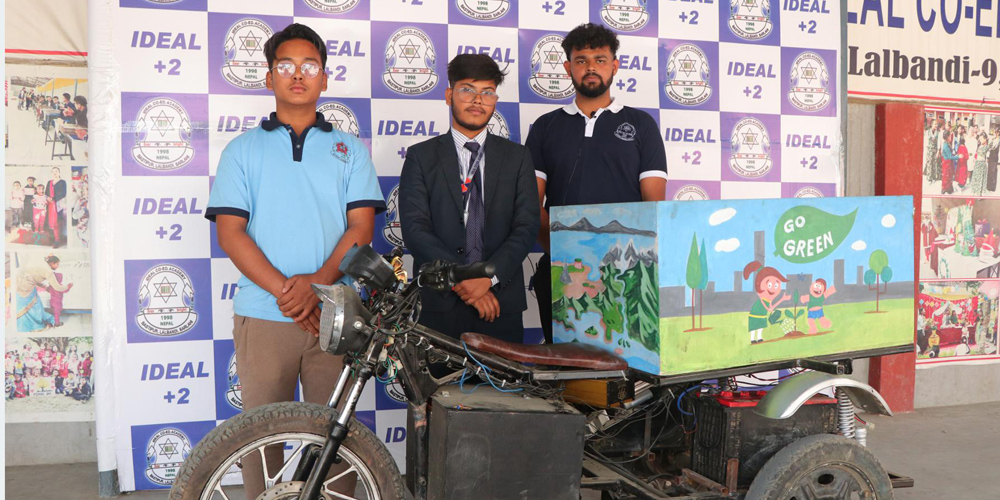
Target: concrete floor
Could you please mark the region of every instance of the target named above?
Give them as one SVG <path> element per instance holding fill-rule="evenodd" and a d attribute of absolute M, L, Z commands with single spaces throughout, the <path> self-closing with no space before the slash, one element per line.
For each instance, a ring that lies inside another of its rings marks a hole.
<path fill-rule="evenodd" d="M 867 421 L 874 426 L 869 435 L 869 446 L 880 459 L 887 470 L 912 477 L 917 481 L 913 489 L 896 490 L 896 500 L 937 500 L 943 498 L 972 499 L 995 499 L 1000 497 L 994 478 L 1000 459 L 1000 402 L 976 405 L 925 409 L 891 418 L 871 416 Z M 41 499 L 92 500 L 97 498 L 97 476 L 96 463 L 66 465 L 14 467 L 6 467 L 6 498 L 12 500 Z M 130 500 L 165 500 L 166 491 L 130 493 L 122 497 Z"/>

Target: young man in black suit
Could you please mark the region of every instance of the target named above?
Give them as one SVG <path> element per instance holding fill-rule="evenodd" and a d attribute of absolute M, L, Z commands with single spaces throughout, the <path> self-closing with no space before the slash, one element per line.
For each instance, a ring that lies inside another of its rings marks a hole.
<path fill-rule="evenodd" d="M 465 332 L 475 332 L 518 343 L 523 341 L 522 313 L 526 308 L 522 263 L 533 245 L 540 225 L 537 186 L 531 156 L 527 148 L 487 132 L 487 125 L 493 114 L 504 74 L 490 57 L 478 54 L 463 54 L 455 57 L 448 65 L 449 88 L 445 92 L 445 102 L 450 106 L 452 117 L 450 132 L 408 148 L 400 179 L 399 212 L 405 245 L 414 257 L 414 270 L 425 263 L 437 260 L 460 263 L 493 262 L 496 274 L 490 278 L 465 280 L 445 294 L 423 288 L 421 324 L 456 338 Z"/>

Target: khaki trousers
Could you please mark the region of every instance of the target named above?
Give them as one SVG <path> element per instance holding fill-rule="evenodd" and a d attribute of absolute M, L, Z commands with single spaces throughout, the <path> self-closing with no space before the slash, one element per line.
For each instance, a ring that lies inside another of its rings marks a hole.
<path fill-rule="evenodd" d="M 278 322 L 234 315 L 234 337 L 237 371 L 241 385 L 241 396 L 245 411 L 271 403 L 293 401 L 296 388 L 301 379 L 303 401 L 326 405 L 341 372 L 343 359 L 322 351 L 318 344 L 318 339 L 292 322 Z M 256 499 L 265 489 L 262 467 L 258 452 L 242 459 L 245 490 L 248 500 Z M 281 446 L 270 446 L 265 450 L 269 473 L 273 474 L 281 468 L 284 458 Z M 351 476 L 330 485 L 331 490 L 353 495 L 356 477 Z M 345 461 L 331 469 L 331 477 L 348 468 Z"/>

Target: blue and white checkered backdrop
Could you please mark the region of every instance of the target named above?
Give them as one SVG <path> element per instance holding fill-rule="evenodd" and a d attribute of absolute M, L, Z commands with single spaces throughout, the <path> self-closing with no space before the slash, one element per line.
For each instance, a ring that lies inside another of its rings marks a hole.
<path fill-rule="evenodd" d="M 611 1 L 525 0 L 122 0 L 109 19 L 114 31 L 110 57 L 120 69 L 121 151 L 112 177 L 91 180 L 113 195 L 114 273 L 94 288 L 112 290 L 115 327 L 121 348 L 113 352 L 117 407 L 115 435 L 120 483 L 124 490 L 166 488 L 189 449 L 212 428 L 240 410 L 240 391 L 234 368 L 231 306 L 239 273 L 219 248 L 212 225 L 203 216 L 221 152 L 230 139 L 255 126 L 274 109 L 273 95 L 263 87 L 266 67 L 262 44 L 292 21 L 312 26 L 327 42 L 329 86 L 318 107 L 337 127 L 360 137 L 370 148 L 390 210 L 378 219 L 374 247 L 381 252 L 401 242 L 395 199 L 406 147 L 449 130 L 449 111 L 443 100 L 447 62 L 459 53 L 485 53 L 509 73 L 489 131 L 522 142 L 536 117 L 571 102 L 575 92 L 563 68 L 562 36 L 581 22 L 602 23 L 620 34 L 619 67 L 612 89 L 614 98 L 647 112 L 658 122 L 669 164 L 668 199 L 753 198 L 838 195 L 841 191 L 840 2 L 821 0 Z M 382 437 L 399 463 L 404 459 L 405 411 L 397 388 L 371 384 L 359 404 L 358 418 Z M 530 341 L 541 339 L 534 297 L 524 315 Z M 540 253 L 532 253 L 523 265 L 527 284 Z"/>

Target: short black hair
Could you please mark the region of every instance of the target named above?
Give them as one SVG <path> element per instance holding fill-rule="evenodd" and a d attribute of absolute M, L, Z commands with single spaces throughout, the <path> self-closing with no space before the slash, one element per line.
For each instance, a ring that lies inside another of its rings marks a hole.
<path fill-rule="evenodd" d="M 87 106 L 88 102 L 86 98 L 85 97 L 81 95 L 76 95 L 73 100 L 78 104 L 85 106 Z"/>
<path fill-rule="evenodd" d="M 62 95 L 67 101 L 71 99 L 71 95 L 68 93 L 63 93 Z"/>
<path fill-rule="evenodd" d="M 606 27 L 592 23 L 586 23 L 578 26 L 568 33 L 561 45 L 566 53 L 567 59 L 571 59 L 571 52 L 574 50 L 589 49 L 598 49 L 603 47 L 607 47 L 611 50 L 612 55 L 616 57 L 619 46 L 619 42 L 616 34 Z"/>
<path fill-rule="evenodd" d="M 478 81 L 492 81 L 498 87 L 503 83 L 506 73 L 500 69 L 497 63 L 490 57 L 484 54 L 459 54 L 452 59 L 447 66 L 447 70 L 449 85 L 453 87 L 458 80 L 471 79 Z"/>
<path fill-rule="evenodd" d="M 292 23 L 284 28 L 283 30 L 273 34 L 271 38 L 267 40 L 264 46 L 264 52 L 269 69 L 273 68 L 277 50 L 279 46 L 285 42 L 296 39 L 300 39 L 305 40 L 313 44 L 319 52 L 322 65 L 325 69 L 327 61 L 327 53 L 326 46 L 322 38 L 312 29 L 305 25 L 297 23 Z"/>

